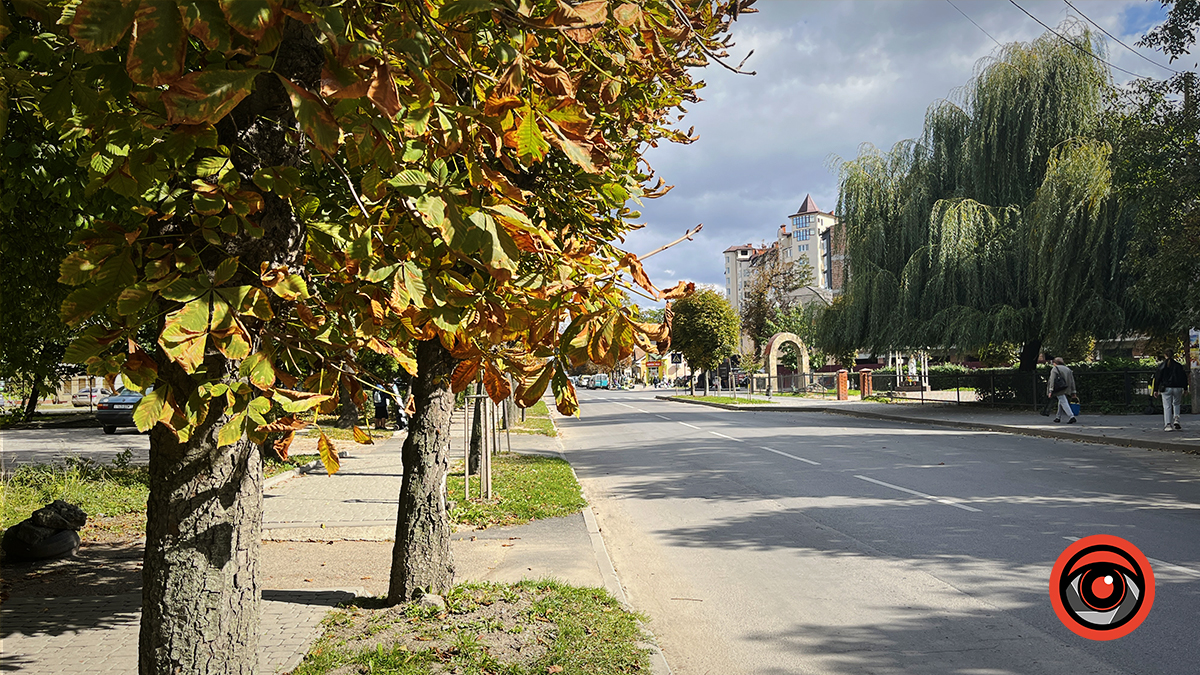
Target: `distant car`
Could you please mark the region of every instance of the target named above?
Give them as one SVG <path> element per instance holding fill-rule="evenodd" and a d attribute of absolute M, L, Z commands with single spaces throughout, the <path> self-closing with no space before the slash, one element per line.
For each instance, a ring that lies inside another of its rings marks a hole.
<path fill-rule="evenodd" d="M 101 399 L 114 393 L 106 388 L 84 388 L 72 395 L 72 403 L 74 407 L 86 407 L 90 405 L 95 405 Z"/>
<path fill-rule="evenodd" d="M 99 401 L 96 406 L 96 418 L 102 425 L 105 434 L 115 434 L 117 427 L 125 427 L 136 426 L 133 420 L 133 413 L 144 394 L 123 387 L 120 391 Z"/>

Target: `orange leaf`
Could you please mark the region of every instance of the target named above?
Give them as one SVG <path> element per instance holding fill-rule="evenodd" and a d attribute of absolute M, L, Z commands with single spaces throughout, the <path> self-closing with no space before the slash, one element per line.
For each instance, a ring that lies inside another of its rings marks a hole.
<path fill-rule="evenodd" d="M 488 363 L 484 371 L 483 380 L 485 388 L 489 396 L 495 403 L 499 403 L 510 396 L 512 392 L 508 379 L 499 370 L 494 363 Z"/>
<path fill-rule="evenodd" d="M 295 436 L 294 432 L 289 432 L 282 438 L 273 443 L 273 447 L 276 453 L 282 460 L 286 461 L 289 455 L 288 454 L 290 446 Z"/>
<path fill-rule="evenodd" d="M 661 292 L 662 298 L 669 300 L 679 299 L 687 296 L 691 294 L 695 291 L 695 283 L 680 281 L 676 286 Z"/>
<path fill-rule="evenodd" d="M 477 358 L 460 362 L 456 368 L 451 378 L 452 392 L 457 393 L 464 391 L 477 376 L 481 361 Z"/>
<path fill-rule="evenodd" d="M 403 108 L 399 101 L 396 85 L 393 77 L 385 63 L 379 63 L 376 68 L 375 76 L 371 81 L 367 94 L 376 107 L 390 118 L 394 118 Z"/>
<path fill-rule="evenodd" d="M 265 425 L 260 425 L 255 430 L 259 432 L 276 432 L 285 431 L 292 432 L 303 429 L 309 425 L 309 422 L 297 419 L 293 416 L 287 416 Z"/>
<path fill-rule="evenodd" d="M 642 264 L 636 255 L 632 253 L 626 253 L 620 262 L 621 266 L 628 268 L 634 281 L 641 287 L 649 292 L 657 299 L 660 297 L 661 293 L 652 283 L 646 273 Z"/>

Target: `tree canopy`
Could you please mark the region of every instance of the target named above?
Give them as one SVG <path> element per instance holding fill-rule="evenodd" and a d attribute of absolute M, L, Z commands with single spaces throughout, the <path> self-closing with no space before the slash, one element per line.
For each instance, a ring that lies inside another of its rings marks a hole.
<path fill-rule="evenodd" d="M 1071 42 L 1049 33 L 1029 43 L 1009 44 L 978 64 L 976 76 L 951 98 L 931 105 L 920 140 L 901 142 L 886 154 L 866 145 L 857 158 L 841 165 L 838 215 L 846 241 L 848 288 L 823 317 L 819 345 L 828 352 L 946 347 L 967 350 L 1003 342 L 1024 344 L 1022 367 L 1031 367 L 1043 342 L 1063 346 L 1077 334 L 1112 335 L 1132 325 L 1138 302 L 1129 292 L 1131 278 L 1120 262 L 1135 233 L 1131 219 L 1112 188 L 1111 146 L 1099 138 L 1104 93 L 1109 85 L 1102 41 L 1082 26 L 1069 22 L 1058 28 Z"/>
<path fill-rule="evenodd" d="M 702 289 L 672 304 L 671 343 L 672 349 L 681 352 L 692 368 L 706 371 L 714 369 L 727 358 L 737 352 L 740 335 L 740 321 L 729 302 L 718 292 L 711 289 Z"/>
<path fill-rule="evenodd" d="M 416 411 L 402 454 L 404 470 L 389 598 L 396 601 L 449 586 L 452 573 L 444 489 L 452 396 L 480 376 L 489 395 L 498 400 L 510 395 L 507 372 L 517 376 L 516 396 L 527 406 L 552 387 L 561 412 L 578 408 L 566 368 L 587 361 L 610 365 L 668 338 L 669 326 L 637 321 L 622 299 L 635 287 L 658 300 L 687 294 L 686 283 L 663 294 L 651 284 L 637 256 L 616 246 L 639 215 L 625 204 L 665 191 L 640 156 L 650 144 L 693 140 L 674 123 L 701 86 L 688 70 L 725 54 L 728 25 L 750 2 L 513 2 L 480 0 L 343 4 L 256 0 L 84 0 L 64 6 L 21 1 L 16 18 L 0 12 L 0 39 L 23 48 L 0 52 L 6 87 L 24 86 L 48 129 L 77 143 L 89 194 L 106 194 L 118 207 L 85 219 L 58 274 L 73 290 L 61 306 L 62 320 L 83 330 L 66 357 L 148 393 L 134 412 L 139 428 L 152 431 L 140 669 L 144 672 L 253 672 L 256 662 L 262 443 L 268 433 L 292 433 L 334 408 L 343 389 L 360 401 L 367 385 L 355 356 L 371 351 L 391 356 L 412 375 Z M 12 54 L 56 54 L 70 67 L 15 69 Z M 321 433 L 319 447 L 330 471 L 338 466 L 333 444 Z"/>
<path fill-rule="evenodd" d="M 789 313 L 798 306 L 797 291 L 813 282 L 813 272 L 807 260 L 792 262 L 781 259 L 779 248 L 772 246 L 752 261 L 750 278 L 740 310 L 741 325 L 753 342 L 755 359 L 762 357 L 762 346 L 774 332 L 770 324 L 781 315 Z"/>

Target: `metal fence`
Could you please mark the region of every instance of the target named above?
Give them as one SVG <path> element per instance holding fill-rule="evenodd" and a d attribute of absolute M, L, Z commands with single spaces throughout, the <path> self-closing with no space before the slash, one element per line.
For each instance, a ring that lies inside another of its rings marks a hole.
<path fill-rule="evenodd" d="M 925 403 L 956 404 L 1039 410 L 1052 404 L 1046 393 L 1049 370 L 1038 371 L 978 372 L 958 374 L 940 374 L 924 377 L 901 374 L 872 374 L 872 393 L 876 396 Z M 1118 371 L 1074 371 L 1079 405 L 1090 412 L 1144 412 L 1157 409 L 1160 405 L 1151 392 L 1153 370 L 1122 370 Z M 751 377 L 751 390 L 758 395 L 790 395 L 836 399 L 836 372 L 811 372 L 772 376 L 758 374 Z M 861 397 L 863 373 L 847 372 L 850 399 Z"/>

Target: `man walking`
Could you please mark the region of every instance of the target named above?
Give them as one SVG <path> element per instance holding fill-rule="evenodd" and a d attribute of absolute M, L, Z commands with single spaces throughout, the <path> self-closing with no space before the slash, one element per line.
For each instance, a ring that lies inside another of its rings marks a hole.
<path fill-rule="evenodd" d="M 1076 423 L 1076 419 L 1070 406 L 1068 398 L 1076 393 L 1076 389 L 1072 371 L 1066 366 L 1064 360 L 1060 357 L 1056 357 L 1051 371 L 1047 388 L 1047 398 L 1058 398 L 1058 406 L 1054 422 L 1059 423 L 1064 412 L 1069 419 L 1068 424 Z"/>
<path fill-rule="evenodd" d="M 1164 416 L 1164 431 L 1181 430 L 1180 417 L 1180 410 L 1184 393 L 1188 386 L 1188 374 L 1182 365 L 1175 360 L 1173 351 L 1166 351 L 1163 356 L 1163 360 L 1158 366 L 1154 379 L 1154 393 L 1161 396 Z"/>

